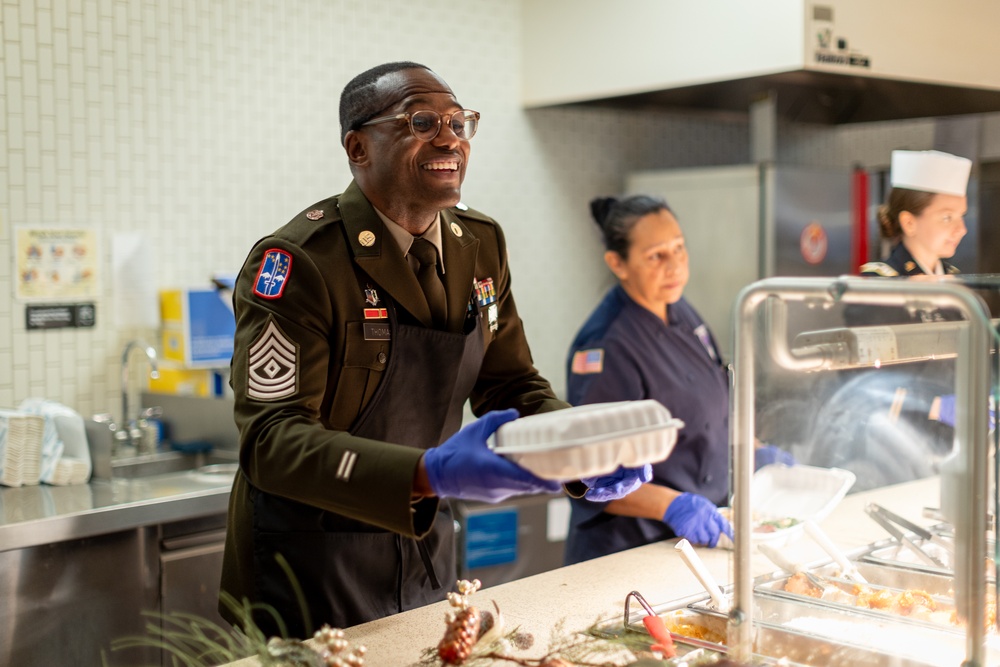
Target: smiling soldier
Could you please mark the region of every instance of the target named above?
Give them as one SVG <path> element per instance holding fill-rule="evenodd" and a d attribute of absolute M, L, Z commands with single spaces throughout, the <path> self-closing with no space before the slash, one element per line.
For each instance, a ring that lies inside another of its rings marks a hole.
<path fill-rule="evenodd" d="M 240 470 L 232 491 L 222 585 L 223 592 L 256 605 L 253 621 L 268 635 L 280 632 L 275 614 L 286 624 L 288 636 L 308 637 L 321 624 L 346 627 L 444 599 L 456 576 L 453 521 L 445 498 L 497 502 L 518 494 L 559 492 L 560 483 L 540 479 L 490 450 L 485 440 L 502 424 L 517 417 L 567 407 L 535 369 L 512 295 L 504 235 L 494 220 L 461 204 L 460 193 L 480 113 L 461 107 L 449 86 L 427 67 L 409 61 L 380 65 L 352 79 L 342 92 L 340 104 L 341 137 L 354 179 L 343 193 L 310 206 L 251 250 L 236 284 L 234 299 L 237 327 L 231 377 L 240 437 Z M 637 486 L 645 471 L 637 470 L 623 483 L 622 477 L 584 480 L 587 493 L 617 496 Z M 460 430 L 465 400 L 480 419 Z M 281 561 L 286 562 L 305 599 L 303 610 Z M 242 621 L 222 602 L 219 609 L 235 625 Z"/>

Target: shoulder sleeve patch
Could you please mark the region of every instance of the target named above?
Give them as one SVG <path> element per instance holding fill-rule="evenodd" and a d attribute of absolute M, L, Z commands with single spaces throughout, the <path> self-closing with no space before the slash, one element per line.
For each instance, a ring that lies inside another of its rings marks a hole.
<path fill-rule="evenodd" d="M 297 390 L 298 360 L 298 346 L 290 340 L 273 319 L 270 319 L 260 336 L 249 348 L 247 387 L 247 395 L 251 398 L 262 401 L 274 401 L 294 395 Z"/>
<path fill-rule="evenodd" d="M 603 362 L 604 352 L 603 348 L 595 348 L 593 349 L 580 350 L 574 353 L 571 365 L 571 373 L 582 375 L 589 374 L 597 374 L 603 372 Z"/>
<path fill-rule="evenodd" d="M 253 291 L 255 295 L 268 299 L 277 299 L 281 297 L 283 290 L 289 279 L 292 262 L 292 256 L 286 251 L 272 248 L 266 251 L 257 274 Z"/>
<path fill-rule="evenodd" d="M 872 276 L 895 277 L 899 276 L 899 273 L 889 265 L 883 262 L 870 262 L 860 266 L 860 274 L 863 276 Z"/>

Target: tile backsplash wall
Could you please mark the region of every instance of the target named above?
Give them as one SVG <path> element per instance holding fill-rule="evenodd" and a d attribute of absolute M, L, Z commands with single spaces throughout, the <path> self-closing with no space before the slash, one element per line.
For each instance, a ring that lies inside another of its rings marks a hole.
<path fill-rule="evenodd" d="M 253 242 L 317 200 L 341 191 L 351 179 L 339 141 L 338 98 L 343 85 L 358 72 L 380 62 L 408 59 L 428 64 L 451 84 L 462 103 L 483 113 L 463 194 L 467 203 L 501 221 L 509 239 L 515 291 L 537 364 L 561 393 L 565 350 L 576 329 L 610 282 L 586 202 L 593 196 L 618 192 L 630 170 L 741 163 L 749 158 L 747 119 L 658 112 L 572 108 L 525 111 L 520 107 L 520 2 L 488 0 L 209 0 L 1 0 L 3 49 L 0 65 L 0 257 L 14 258 L 13 233 L 20 226 L 96 229 L 101 253 L 97 321 L 93 328 L 25 331 L 25 301 L 16 299 L 12 260 L 0 261 L 0 407 L 15 406 L 26 397 L 41 396 L 67 404 L 83 414 L 109 412 L 118 417 L 121 352 L 126 342 L 138 336 L 156 343 L 156 330 L 117 323 L 114 304 L 135 286 L 114 283 L 109 249 L 117 232 L 141 231 L 147 244 L 149 278 L 157 288 L 206 286 L 213 271 L 236 271 Z M 918 144 L 931 141 L 927 120 L 858 130 L 797 130 L 778 153 L 801 161 L 821 161 L 862 148 L 879 157 L 902 134 Z"/>

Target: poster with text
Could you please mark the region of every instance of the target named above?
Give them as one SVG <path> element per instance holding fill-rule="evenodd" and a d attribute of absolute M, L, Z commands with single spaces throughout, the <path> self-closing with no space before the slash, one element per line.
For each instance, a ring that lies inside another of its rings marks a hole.
<path fill-rule="evenodd" d="M 98 256 L 95 230 L 87 229 L 20 227 L 16 229 L 15 255 L 16 280 L 16 298 L 24 300 L 66 300 L 95 299 L 98 295 Z"/>

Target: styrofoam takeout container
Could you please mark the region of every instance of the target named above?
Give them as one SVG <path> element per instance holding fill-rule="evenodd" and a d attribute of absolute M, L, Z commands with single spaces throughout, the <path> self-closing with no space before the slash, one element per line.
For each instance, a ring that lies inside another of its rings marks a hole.
<path fill-rule="evenodd" d="M 682 421 L 672 417 L 668 409 L 652 399 L 586 405 L 524 417 L 502 425 L 489 439 L 489 445 L 496 452 L 519 464 L 541 478 L 562 481 L 609 474 L 620 466 L 635 467 L 664 460 L 669 456 L 676 442 L 677 430 L 684 425 Z"/>
<path fill-rule="evenodd" d="M 855 473 L 839 468 L 827 468 L 796 464 L 791 466 L 779 463 L 763 466 L 754 473 L 751 483 L 751 510 L 755 528 L 763 522 L 788 518 L 797 519 L 797 524 L 770 532 L 752 532 L 753 542 L 766 542 L 776 547 L 784 546 L 800 536 L 804 529 L 804 521 L 811 519 L 819 523 L 830 514 L 842 500 L 856 481 Z"/>

